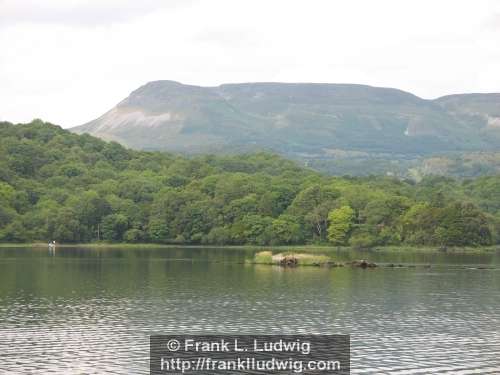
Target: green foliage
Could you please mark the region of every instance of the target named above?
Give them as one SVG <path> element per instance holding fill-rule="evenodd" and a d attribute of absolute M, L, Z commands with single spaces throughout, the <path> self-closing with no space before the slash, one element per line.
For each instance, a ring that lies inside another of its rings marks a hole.
<path fill-rule="evenodd" d="M 128 225 L 128 220 L 126 216 L 122 214 L 111 214 L 103 218 L 101 227 L 103 239 L 110 241 L 122 241 L 124 233 L 127 231 Z"/>
<path fill-rule="evenodd" d="M 138 229 L 129 229 L 124 233 L 123 238 L 124 241 L 130 243 L 137 243 L 141 241 L 143 239 L 144 235 L 142 231 Z"/>
<path fill-rule="evenodd" d="M 343 206 L 333 210 L 329 213 L 328 218 L 330 223 L 328 229 L 328 238 L 333 244 L 338 245 L 345 245 L 349 234 L 353 226 L 355 217 L 355 211 L 351 207 L 347 206 Z"/>
<path fill-rule="evenodd" d="M 271 229 L 273 238 L 271 242 L 273 244 L 286 244 L 301 243 L 303 240 L 303 234 L 301 230 L 301 227 L 298 221 L 295 217 L 288 215 L 283 215 L 273 221 Z"/>
<path fill-rule="evenodd" d="M 228 228 L 222 227 L 214 227 L 216 228 L 212 228 L 204 240 L 204 243 L 210 244 L 223 245 L 230 244 L 232 241 L 232 237 L 231 232 Z"/>
<path fill-rule="evenodd" d="M 491 244 L 492 236 L 486 216 L 482 213 L 472 204 L 454 203 L 442 209 L 438 212 L 439 216 L 439 223 L 434 233 L 435 237 L 435 241 L 443 245 L 460 246 L 470 245 L 475 246 Z"/>
<path fill-rule="evenodd" d="M 226 151 L 269 149 L 306 163 L 315 168 L 341 175 L 361 174 L 426 175 L 428 171 L 450 173 L 461 176 L 472 177 L 480 173 L 500 170 L 499 154 L 491 161 L 484 158 L 485 151 L 495 152 L 500 146 L 497 126 L 488 126 L 488 121 L 499 117 L 499 94 L 452 95 L 433 100 L 424 100 L 404 91 L 360 85 L 261 83 L 223 85 L 216 87 L 192 87 L 169 81 L 156 81 L 145 85 L 136 90 L 120 104 L 120 111 L 110 111 L 99 118 L 73 130 L 81 133 L 86 132 L 105 138 L 119 139 L 134 148 L 204 152 L 215 149 Z M 257 170 L 269 175 L 276 172 L 277 164 L 269 165 L 265 157 L 252 156 L 250 163 L 230 157 L 215 162 L 222 162 L 229 173 L 238 171 L 253 175 Z M 148 119 L 141 125 L 126 113 L 139 110 L 145 113 L 166 114 L 176 112 L 176 124 L 184 128 L 181 133 L 170 127 L 154 126 L 153 118 L 144 132 Z M 465 170 L 456 170 L 453 154 L 480 150 L 475 157 L 464 157 L 458 164 Z M 442 154 L 446 162 L 421 159 L 437 154 Z M 121 150 L 108 146 L 110 155 L 116 155 L 118 161 Z M 174 173 L 181 175 L 185 168 L 181 167 Z M 212 165 L 212 160 L 206 157 L 205 161 Z"/>
<path fill-rule="evenodd" d="M 259 264 L 272 264 L 273 260 L 272 259 L 272 252 L 270 251 L 261 251 L 257 253 L 256 253 L 254 257 L 254 263 Z"/>
<path fill-rule="evenodd" d="M 350 245 L 361 248 L 383 245 L 408 244 L 450 246 L 480 246 L 500 242 L 500 177 L 495 176 L 463 181 L 440 177 L 425 178 L 419 184 L 387 177 L 345 178 L 323 176 L 280 157 L 264 153 L 235 156 L 201 156 L 189 158 L 156 152 L 140 152 L 127 149 L 115 143 L 107 143 L 87 135 L 76 135 L 38 120 L 29 124 L 19 125 L 0 123 L 0 241 L 9 242 L 37 241 L 82 242 L 101 240 L 111 241 L 225 245 L 234 244 L 275 245 L 329 242 L 336 245 Z"/>
<path fill-rule="evenodd" d="M 436 206 L 426 203 L 420 203 L 412 207 L 402 218 L 402 223 L 403 237 L 406 242 L 414 244 L 434 244 L 454 246 L 464 246 L 469 245 L 473 246 L 488 245 L 492 244 L 492 235 L 487 216 L 471 203 L 455 203 L 442 207 Z"/>
<path fill-rule="evenodd" d="M 265 245 L 270 243 L 273 237 L 271 227 L 273 223 L 273 219 L 269 217 L 265 217 L 258 215 L 245 215 L 241 220 L 232 225 L 232 237 L 235 243 L 249 243 L 259 245 Z"/>
<path fill-rule="evenodd" d="M 160 243 L 165 242 L 170 238 L 169 233 L 168 226 L 165 221 L 158 218 L 153 218 L 149 223 L 147 230 L 148 235 L 152 242 Z"/>
<path fill-rule="evenodd" d="M 358 232 L 354 234 L 353 234 L 349 241 L 349 245 L 350 245 L 355 248 L 360 249 L 365 249 L 370 248 L 378 244 L 377 237 L 374 235 L 370 233 L 366 232 Z"/>

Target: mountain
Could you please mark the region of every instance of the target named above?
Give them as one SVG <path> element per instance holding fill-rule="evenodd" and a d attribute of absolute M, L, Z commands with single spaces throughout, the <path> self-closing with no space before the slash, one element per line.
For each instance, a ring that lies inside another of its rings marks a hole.
<path fill-rule="evenodd" d="M 294 158 L 319 164 L 347 160 L 371 161 L 380 159 L 386 162 L 402 162 L 407 169 L 406 161 L 437 154 L 458 152 L 495 151 L 500 147 L 500 94 L 451 95 L 434 100 L 427 100 L 397 89 L 348 84 L 272 83 L 225 84 L 215 87 L 205 87 L 186 85 L 172 81 L 155 81 L 142 86 L 100 118 L 72 129 L 76 133 L 88 133 L 107 140 L 113 140 L 136 149 L 163 150 L 193 153 L 221 151 L 232 152 L 255 149 L 268 149 Z"/>
<path fill-rule="evenodd" d="M 492 93 L 490 94 L 473 94 L 451 95 L 439 98 L 435 102 L 442 106 L 446 111 L 454 116 L 459 120 L 472 124 L 476 124 L 476 129 L 478 129 L 480 134 L 496 138 L 493 140 L 490 139 L 490 144 L 498 145 L 500 142 L 500 93 Z"/>

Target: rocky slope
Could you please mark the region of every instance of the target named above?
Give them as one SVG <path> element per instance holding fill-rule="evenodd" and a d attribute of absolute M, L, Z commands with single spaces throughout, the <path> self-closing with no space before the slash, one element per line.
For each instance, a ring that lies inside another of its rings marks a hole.
<path fill-rule="evenodd" d="M 476 94 L 448 96 L 434 100 L 426 100 L 401 90 L 349 84 L 321 84 L 259 83 L 227 84 L 215 87 L 203 87 L 187 85 L 172 81 L 155 81 L 142 86 L 100 118 L 71 130 L 77 133 L 89 133 L 107 140 L 114 140 L 133 148 L 189 152 L 244 151 L 255 149 L 271 150 L 302 160 L 343 160 L 339 155 L 356 155 L 366 159 L 403 160 L 450 152 L 496 151 L 500 146 L 500 94 Z"/>

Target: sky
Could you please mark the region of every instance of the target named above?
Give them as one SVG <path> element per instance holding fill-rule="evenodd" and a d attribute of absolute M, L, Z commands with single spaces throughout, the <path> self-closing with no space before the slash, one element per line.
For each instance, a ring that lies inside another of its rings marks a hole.
<path fill-rule="evenodd" d="M 357 83 L 398 88 L 428 99 L 454 93 L 481 92 L 500 92 L 500 0 L 168 0 L 0 0 L 0 121 L 27 122 L 39 118 L 67 128 L 85 123 L 105 113 L 135 89 L 150 81 L 167 79 L 195 85 L 212 86 L 227 83 L 264 81 L 286 82 Z"/>

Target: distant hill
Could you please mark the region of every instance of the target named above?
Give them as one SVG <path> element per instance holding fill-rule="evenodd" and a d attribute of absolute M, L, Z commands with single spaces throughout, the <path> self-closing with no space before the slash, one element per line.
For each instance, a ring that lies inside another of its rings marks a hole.
<path fill-rule="evenodd" d="M 177 151 L 190 153 L 211 152 L 237 152 L 258 149 L 271 150 L 314 165 L 322 165 L 321 169 L 335 169 L 336 163 L 359 161 L 362 169 L 354 174 L 365 174 L 370 172 L 369 164 L 381 160 L 381 173 L 405 170 L 421 159 L 439 154 L 483 151 L 492 152 L 500 149 L 500 94 L 480 94 L 452 95 L 433 100 L 426 100 L 401 90 L 349 84 L 259 83 L 227 84 L 215 87 L 203 87 L 187 85 L 172 81 L 155 81 L 142 86 L 100 118 L 70 130 L 76 133 L 88 133 L 107 140 L 114 140 L 136 149 Z"/>

